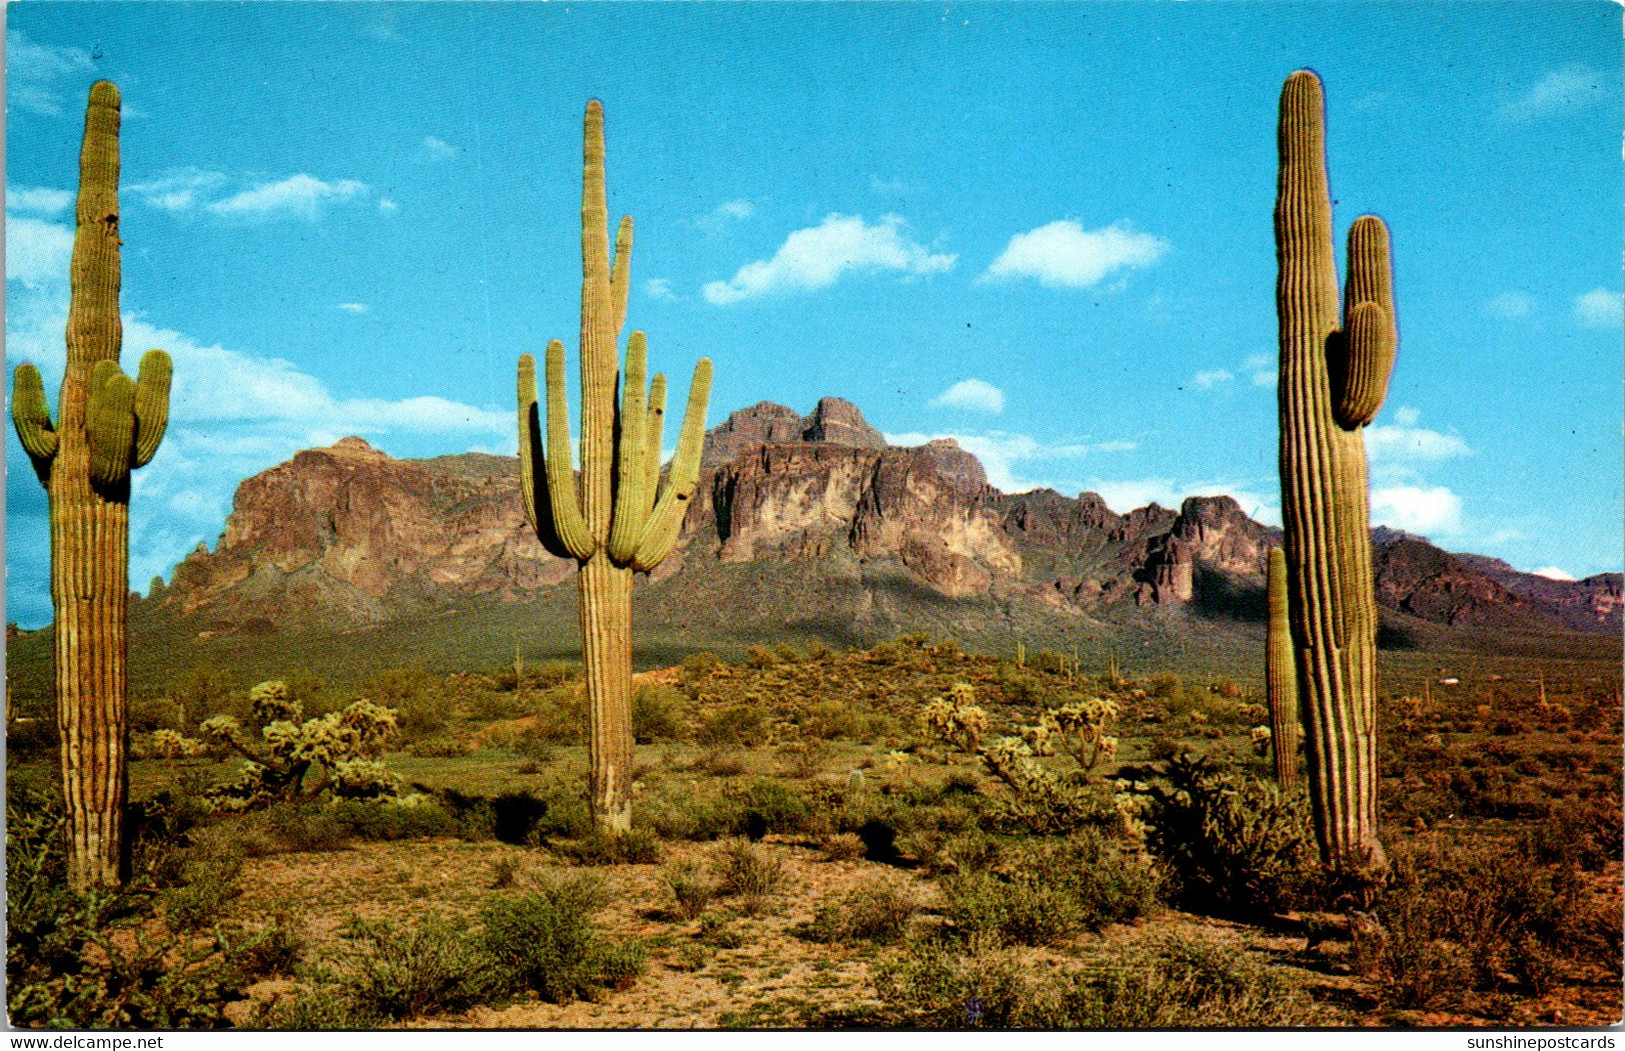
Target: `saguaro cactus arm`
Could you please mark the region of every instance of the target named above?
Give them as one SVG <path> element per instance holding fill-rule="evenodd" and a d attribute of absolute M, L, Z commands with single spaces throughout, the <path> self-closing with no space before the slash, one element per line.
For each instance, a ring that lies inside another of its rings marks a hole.
<path fill-rule="evenodd" d="M 136 420 L 135 455 L 132 466 L 138 469 L 150 462 L 167 430 L 172 372 L 172 363 L 168 353 L 155 349 L 144 354 L 141 360 L 135 387 L 134 411 Z"/>
<path fill-rule="evenodd" d="M 649 571 L 668 555 L 675 543 L 691 497 L 697 484 L 704 439 L 704 427 L 712 377 L 712 362 L 703 357 L 696 364 L 677 449 L 665 487 L 648 519 L 632 560 L 633 569 Z"/>
<path fill-rule="evenodd" d="M 612 526 L 608 544 L 609 556 L 619 564 L 626 564 L 635 552 L 653 501 L 651 492 L 647 488 L 648 474 L 644 460 L 648 453 L 644 432 L 648 421 L 645 407 L 647 359 L 646 339 L 642 331 L 634 331 L 629 340 L 619 420 L 617 483 Z"/>
<path fill-rule="evenodd" d="M 33 364 L 24 363 L 16 369 L 12 397 L 12 416 L 20 440 L 42 480 L 47 476 L 50 462 L 57 452 L 59 439 L 53 425 L 39 370 Z"/>
<path fill-rule="evenodd" d="M 1344 325 L 1331 378 L 1336 396 L 1335 415 L 1340 426 L 1350 429 L 1366 425 L 1374 419 L 1384 401 L 1397 350 L 1398 336 L 1394 312 L 1388 230 L 1378 217 L 1366 215 L 1356 220 L 1349 230 Z"/>
<path fill-rule="evenodd" d="M 86 419 L 86 433 L 89 449 L 89 468 L 91 481 L 100 486 L 111 486 L 127 482 L 134 454 L 136 422 L 135 412 L 136 384 L 120 370 L 116 361 L 104 360 L 96 363 L 92 372 Z"/>
<path fill-rule="evenodd" d="M 1266 691 L 1269 711 L 1274 770 L 1278 784 L 1288 786 L 1296 782 L 1298 770 L 1298 752 L 1302 735 L 1300 705 L 1289 621 L 1287 576 L 1288 566 L 1284 551 L 1278 547 L 1270 549 L 1267 576 L 1268 616 L 1266 647 Z"/>
<path fill-rule="evenodd" d="M 597 544 L 589 528 L 577 496 L 572 462 L 569 420 L 565 384 L 564 351 L 562 341 L 554 340 L 549 344 L 546 354 L 547 419 L 546 504 L 551 509 L 553 526 L 569 555 L 583 562 L 589 559 L 597 549 Z M 539 511 L 542 502 L 537 500 Z"/>

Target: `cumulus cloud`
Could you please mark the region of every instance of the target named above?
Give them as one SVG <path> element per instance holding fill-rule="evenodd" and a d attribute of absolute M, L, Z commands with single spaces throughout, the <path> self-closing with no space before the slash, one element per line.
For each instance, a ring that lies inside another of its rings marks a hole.
<path fill-rule="evenodd" d="M 653 299 L 669 301 L 675 301 L 677 297 L 672 288 L 672 283 L 670 279 L 662 278 L 656 278 L 646 281 L 644 286 L 646 294 Z"/>
<path fill-rule="evenodd" d="M 998 415 L 1003 411 L 1005 400 L 1003 392 L 995 386 L 980 379 L 971 378 L 956 383 L 930 402 L 931 406 L 956 408 Z"/>
<path fill-rule="evenodd" d="M 1531 571 L 1532 574 L 1560 581 L 1572 581 L 1576 579 L 1572 574 L 1557 566 L 1545 566 Z"/>
<path fill-rule="evenodd" d="M 738 199 L 725 202 L 717 207 L 715 211 L 718 216 L 729 219 L 740 220 L 749 218 L 757 211 L 754 203 L 747 199 Z"/>
<path fill-rule="evenodd" d="M 353 433 L 385 445 L 395 436 L 441 435 L 453 449 L 477 445 L 513 452 L 512 411 L 472 406 L 433 395 L 388 399 L 345 397 L 333 392 L 322 380 L 271 354 L 239 350 L 199 341 L 128 312 L 124 316 L 124 366 L 132 370 L 142 351 L 157 346 L 169 352 L 175 363 L 169 432 L 154 461 L 131 478 L 141 513 L 132 517 L 131 580 L 142 586 L 153 574 L 165 574 L 189 549 L 218 536 L 238 482 L 283 460 L 299 449 L 328 444 Z M 7 353 L 12 362 L 31 361 L 40 367 L 54 404 L 64 368 L 62 336 L 67 315 L 67 228 L 50 224 L 57 264 L 49 267 L 21 254 L 15 216 L 8 225 L 8 264 L 28 258 L 28 284 L 11 271 L 6 324 Z M 43 610 L 33 623 L 49 617 L 48 600 L 38 601 L 47 589 L 48 558 L 40 544 L 25 539 L 8 560 L 9 590 L 19 610 Z M 40 503 L 20 479 L 32 485 L 32 473 L 13 442 L 8 441 L 8 497 L 24 518 Z M 38 254 L 40 239 L 37 235 L 26 250 Z M 44 529 L 30 526 L 30 537 Z"/>
<path fill-rule="evenodd" d="M 1605 90 L 1613 90 L 1612 78 L 1606 78 L 1602 71 L 1582 64 L 1570 64 L 1549 73 L 1521 94 L 1500 106 L 1496 114 L 1503 120 L 1520 123 L 1536 120 L 1578 108 L 1605 99 Z"/>
<path fill-rule="evenodd" d="M 36 43 L 21 31 L 8 29 L 6 36 L 6 101 L 9 108 L 55 117 L 64 113 L 72 95 L 77 94 L 76 104 L 82 108 L 88 96 L 83 82 L 94 74 L 94 62 L 85 50 L 73 47 L 58 47 Z"/>
<path fill-rule="evenodd" d="M 367 191 L 366 183 L 350 179 L 328 182 L 302 172 L 279 181 L 262 183 L 221 200 L 214 201 L 205 206 L 208 211 L 221 215 L 246 218 L 273 218 L 281 216 L 295 216 L 308 219 L 314 219 L 326 205 L 355 199 Z"/>
<path fill-rule="evenodd" d="M 370 308 L 368 304 L 353 302 L 341 303 L 337 305 L 337 309 L 354 314 L 363 314 L 369 311 Z"/>
<path fill-rule="evenodd" d="M 1031 278 L 1046 286 L 1076 288 L 1091 287 L 1109 275 L 1124 268 L 1138 268 L 1152 265 L 1166 253 L 1170 245 L 1154 235 L 1135 231 L 1124 221 L 1095 231 L 1084 230 L 1075 220 L 1059 220 L 1033 230 L 1013 236 L 1006 248 L 982 276 L 983 281 Z"/>
<path fill-rule="evenodd" d="M 1462 534 L 1464 528 L 1461 501 L 1449 488 L 1442 486 L 1410 485 L 1392 485 L 1373 489 L 1371 496 L 1371 515 L 1374 524 L 1386 525 L 1406 531 L 1431 537 L 1445 537 Z"/>
<path fill-rule="evenodd" d="M 455 156 L 460 152 L 459 148 L 435 136 L 431 135 L 425 137 L 419 147 L 419 155 L 421 159 L 428 161 L 436 161 L 445 160 Z"/>
<path fill-rule="evenodd" d="M 13 212 L 49 216 L 64 212 L 74 204 L 74 195 L 72 191 L 47 188 L 21 186 L 15 187 L 8 186 L 6 190 L 5 207 L 7 212 Z"/>
<path fill-rule="evenodd" d="M 1394 424 L 1372 424 L 1365 429 L 1367 453 L 1375 465 L 1433 462 L 1470 455 L 1472 450 L 1460 435 L 1417 426 L 1420 415 L 1414 408 L 1398 407 L 1394 413 Z"/>
<path fill-rule="evenodd" d="M 391 214 L 397 211 L 399 206 L 393 199 L 387 198 L 380 198 L 378 202 L 378 208 L 381 213 L 387 214 Z"/>
<path fill-rule="evenodd" d="M 39 286 L 64 281 L 68 270 L 74 235 L 70 227 L 28 216 L 15 215 L 8 212 L 6 218 L 5 241 L 6 280 L 8 284 L 14 281 L 28 286 Z"/>
<path fill-rule="evenodd" d="M 1600 287 L 1575 297 L 1573 309 L 1574 317 L 1580 325 L 1590 328 L 1619 328 L 1625 318 L 1625 311 L 1620 294 Z"/>
<path fill-rule="evenodd" d="M 1503 319 L 1520 319 L 1529 317 L 1534 313 L 1536 306 L 1535 300 L 1529 294 L 1515 290 L 1501 293 L 1486 302 L 1485 309 L 1490 316 Z"/>
<path fill-rule="evenodd" d="M 720 307 L 772 293 L 818 290 L 830 286 L 847 273 L 892 271 L 908 275 L 927 275 L 950 270 L 958 256 L 932 252 L 906 235 L 904 219 L 890 215 L 871 225 L 861 217 L 832 213 L 817 226 L 793 231 L 772 258 L 744 264 L 731 280 L 709 282 L 702 291 L 707 301 Z"/>
<path fill-rule="evenodd" d="M 1234 375 L 1229 371 L 1223 368 L 1198 371 L 1192 378 L 1192 384 L 1201 389 L 1209 389 L 1217 385 L 1230 382 L 1234 379 Z"/>
<path fill-rule="evenodd" d="M 188 211 L 223 187 L 229 181 L 222 172 L 191 168 L 184 168 L 171 171 L 158 178 L 126 186 L 123 191 L 150 206 L 173 212 Z"/>

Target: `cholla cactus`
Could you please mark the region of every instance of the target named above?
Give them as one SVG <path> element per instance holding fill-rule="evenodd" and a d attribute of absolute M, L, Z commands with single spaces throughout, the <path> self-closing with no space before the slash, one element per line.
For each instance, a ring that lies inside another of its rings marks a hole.
<path fill-rule="evenodd" d="M 1273 734 L 1271 728 L 1265 725 L 1257 725 L 1250 730 L 1250 741 L 1258 756 L 1263 757 L 1269 754 L 1273 739 Z"/>
<path fill-rule="evenodd" d="M 981 740 L 988 727 L 988 714 L 975 704 L 975 690 L 970 684 L 956 683 L 950 689 L 948 694 L 930 703 L 921 714 L 922 721 L 928 731 L 940 739 L 963 751 L 975 753 L 980 750 Z"/>
<path fill-rule="evenodd" d="M 1116 755 L 1118 739 L 1105 733 L 1115 721 L 1119 710 L 1116 702 L 1107 698 L 1094 697 L 1076 700 L 1046 714 L 1044 722 L 1051 730 L 1052 737 L 1078 764 L 1085 775 L 1103 761 L 1108 761 Z"/>
<path fill-rule="evenodd" d="M 202 742 L 170 729 L 157 729 L 148 735 L 146 743 L 146 753 L 168 760 L 196 757 L 204 753 L 205 747 Z"/>
<path fill-rule="evenodd" d="M 367 798 L 393 793 L 395 780 L 382 765 L 373 760 L 397 729 L 396 711 L 359 699 L 342 710 L 298 723 L 303 710 L 283 683 L 274 681 L 258 684 L 249 694 L 254 715 L 261 723 L 260 736 L 264 746 L 255 749 L 244 742 L 240 723 L 230 715 L 216 715 L 199 726 L 208 741 L 233 749 L 250 761 L 235 781 L 215 787 L 208 795 L 211 804 L 222 810 L 244 811 L 282 799 L 309 798 L 327 791 L 342 797 Z M 307 788 L 305 782 L 314 769 L 320 776 L 315 784 Z"/>

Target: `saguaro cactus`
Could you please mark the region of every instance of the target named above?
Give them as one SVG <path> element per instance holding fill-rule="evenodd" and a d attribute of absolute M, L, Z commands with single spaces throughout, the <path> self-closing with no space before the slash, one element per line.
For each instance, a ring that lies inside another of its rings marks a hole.
<path fill-rule="evenodd" d="M 1274 217 L 1278 258 L 1280 468 L 1290 615 L 1315 826 L 1323 860 L 1331 869 L 1360 879 L 1377 875 L 1387 866 L 1378 835 L 1375 697 L 1377 615 L 1371 561 L 1367 465 L 1361 428 L 1374 418 L 1384 398 L 1397 344 L 1387 230 L 1379 218 L 1362 215 L 1350 228 L 1343 315 L 1340 322 L 1330 200 L 1324 153 L 1324 104 L 1320 78 L 1305 69 L 1287 78 L 1280 102 L 1278 196 Z"/>
<path fill-rule="evenodd" d="M 583 280 L 581 314 L 581 494 L 572 467 L 562 342 L 551 341 L 545 356 L 546 419 L 545 440 L 538 407 L 534 358 L 521 356 L 518 373 L 521 486 L 526 515 L 549 553 L 577 560 L 584 665 L 589 702 L 591 802 L 595 825 L 610 832 L 630 829 L 633 737 L 631 717 L 632 624 L 631 603 L 634 571 L 650 571 L 671 552 L 698 480 L 712 363 L 703 357 L 696 365 L 674 460 L 662 489 L 660 456 L 665 404 L 665 378 L 657 374 L 646 390 L 647 354 L 644 333 L 634 331 L 628 340 L 625 376 L 618 369 L 618 343 L 626 312 L 632 232 L 630 216 L 621 219 L 612 266 L 608 240 L 602 108 L 594 99 L 586 110 L 582 218 Z"/>
<path fill-rule="evenodd" d="M 1284 551 L 1277 547 L 1269 551 L 1267 583 L 1268 599 L 1268 624 L 1266 642 L 1266 689 L 1270 720 L 1271 744 L 1276 781 L 1284 788 L 1295 784 L 1298 777 L 1298 755 L 1302 734 L 1292 640 L 1289 623 L 1289 606 L 1287 586 L 1288 569 Z"/>
<path fill-rule="evenodd" d="M 61 777 L 68 818 L 70 883 L 78 889 L 119 882 L 123 842 L 122 814 L 127 794 L 127 676 L 128 538 L 130 471 L 151 461 L 167 426 L 171 362 L 161 349 L 144 354 L 134 382 L 118 368 L 123 335 L 118 305 L 121 277 L 118 200 L 120 97 L 115 85 L 104 81 L 92 86 L 86 117 L 72 257 L 66 369 L 59 399 L 59 418 L 53 426 L 39 371 L 28 363 L 17 368 L 11 408 L 18 435 L 49 495 L 52 597 L 55 610 L 54 662 L 58 723 L 62 745 Z"/>

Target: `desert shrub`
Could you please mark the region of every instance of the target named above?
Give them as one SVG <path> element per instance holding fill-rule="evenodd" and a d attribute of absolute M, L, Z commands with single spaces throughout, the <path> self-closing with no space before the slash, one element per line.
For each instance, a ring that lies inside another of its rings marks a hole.
<path fill-rule="evenodd" d="M 367 1012 L 344 987 L 332 983 L 309 988 L 300 988 L 287 995 L 278 998 L 250 1023 L 258 1028 L 312 1032 L 324 1032 L 380 1028 L 385 1019 Z"/>
<path fill-rule="evenodd" d="M 888 943 L 901 940 L 919 907 L 911 895 L 892 880 L 876 879 L 853 891 L 837 902 L 825 903 L 819 907 L 813 920 L 797 929 L 795 933 L 808 940 L 821 943 L 860 941 Z"/>
<path fill-rule="evenodd" d="M 244 857 L 239 851 L 227 849 L 214 851 L 194 850 L 184 860 L 181 873 L 184 883 L 166 890 L 159 897 L 165 921 L 171 929 L 177 931 L 193 931 L 211 927 L 219 920 L 227 903 L 239 893 L 238 881 Z"/>
<path fill-rule="evenodd" d="M 444 734 L 410 740 L 404 749 L 408 754 L 420 758 L 460 758 L 468 754 L 471 749 L 469 743 L 452 736 Z"/>
<path fill-rule="evenodd" d="M 945 913 L 961 933 L 990 934 L 1021 944 L 1037 945 L 1051 943 L 1083 930 L 1098 931 L 1111 922 L 1129 922 L 1150 911 L 1156 902 L 1156 880 L 1141 859 L 1092 834 L 1056 843 L 1041 843 L 1024 849 L 1007 868 L 970 870 L 944 881 Z"/>
<path fill-rule="evenodd" d="M 701 743 L 709 745 L 728 745 L 742 747 L 756 747 L 766 742 L 768 729 L 766 716 L 757 705 L 742 704 L 712 710 L 701 717 L 695 738 Z"/>
<path fill-rule="evenodd" d="M 472 939 L 466 921 L 430 915 L 406 930 L 387 922 L 353 922 L 347 932 L 355 943 L 347 958 L 340 985 L 352 1003 L 350 1010 L 353 1016 L 400 1020 L 464 1009 L 486 1001 L 496 992 L 486 955 Z"/>
<path fill-rule="evenodd" d="M 761 645 L 753 645 L 747 648 L 745 660 L 746 666 L 756 669 L 764 669 L 774 667 L 779 663 L 779 659 L 773 650 Z"/>
<path fill-rule="evenodd" d="M 1006 662 L 1001 662 L 996 673 L 996 680 L 1006 700 L 1011 704 L 1024 707 L 1029 707 L 1039 704 L 1042 698 L 1042 688 L 1036 676 L 1029 674 Z"/>
<path fill-rule="evenodd" d="M 896 1023 L 917 1028 L 1150 1029 L 1167 1028 L 1257 1028 L 1314 1025 L 1321 1017 L 1310 996 L 1271 969 L 1229 948 L 1175 940 L 1099 961 L 1074 972 L 1037 977 L 996 939 L 983 936 L 962 948 L 943 942 L 921 942 L 879 964 L 874 982 L 882 1003 L 897 1014 Z"/>
<path fill-rule="evenodd" d="M 837 700 L 826 700 L 811 705 L 800 714 L 799 725 L 803 736 L 824 740 L 851 739 L 862 739 L 867 728 L 865 717 L 845 703 Z"/>
<path fill-rule="evenodd" d="M 1466 849 L 1397 852 L 1392 876 L 1376 908 L 1381 935 L 1363 957 L 1364 968 L 1380 982 L 1385 999 L 1399 1006 L 1423 1007 L 1448 999 L 1466 989 L 1489 991 L 1512 989 L 1542 994 L 1554 984 L 1561 960 L 1594 957 L 1610 969 L 1618 966 L 1618 951 L 1617 912 L 1602 925 L 1573 864 L 1542 865 L 1515 848 L 1497 845 Z"/>
<path fill-rule="evenodd" d="M 1319 1020 L 1319 1012 L 1308 995 L 1281 974 L 1228 946 L 1215 946 L 1192 940 L 1171 940 L 1144 950 L 1133 951 L 1098 970 L 1091 968 L 1051 982 L 1040 989 L 1022 1022 L 1034 1027 L 1107 1029 L 1212 1028 L 1255 1029 L 1310 1025 Z"/>
<path fill-rule="evenodd" d="M 1147 679 L 1145 690 L 1152 697 L 1160 699 L 1167 699 L 1175 697 L 1180 692 L 1180 680 L 1178 675 L 1170 672 L 1155 673 Z"/>
<path fill-rule="evenodd" d="M 350 835 L 360 839 L 374 841 L 393 841 L 458 835 L 463 827 L 436 797 L 420 793 L 378 800 L 336 800 L 327 810 Z"/>
<path fill-rule="evenodd" d="M 1298 796 L 1283 794 L 1276 785 L 1247 776 L 1211 760 L 1185 754 L 1170 759 L 1154 777 L 1138 781 L 1150 805 L 1145 815 L 1147 845 L 1162 863 L 1171 901 L 1185 908 L 1242 919 L 1257 919 L 1283 910 L 1309 891 L 1315 872 L 1314 845 L 1306 808 Z"/>
<path fill-rule="evenodd" d="M 715 654 L 707 651 L 699 651 L 688 654 L 683 660 L 682 664 L 685 680 L 692 681 L 706 676 L 725 666 L 725 662 Z"/>
<path fill-rule="evenodd" d="M 701 942 L 712 947 L 722 949 L 734 949 L 742 947 L 745 943 L 745 936 L 724 917 L 714 913 L 708 913 L 701 917 L 700 926 L 696 936 Z"/>
<path fill-rule="evenodd" d="M 828 834 L 820 839 L 819 844 L 830 861 L 847 861 L 854 860 L 862 856 L 865 850 L 865 845 L 862 839 L 854 833 L 848 832 Z"/>
<path fill-rule="evenodd" d="M 552 744 L 571 745 L 584 743 L 588 717 L 587 697 L 579 684 L 561 684 L 546 689 L 530 698 L 527 703 L 528 711 L 534 718 L 534 724 L 529 732 Z"/>
<path fill-rule="evenodd" d="M 924 941 L 911 944 L 906 952 L 881 961 L 874 970 L 874 984 L 882 1004 L 899 1015 L 899 1024 L 914 1028 L 972 1029 L 1017 1027 L 1026 1025 L 1033 988 L 1020 961 L 994 939 L 974 940 L 965 954 L 942 942 Z"/>
<path fill-rule="evenodd" d="M 590 826 L 590 816 L 585 813 L 585 803 L 571 798 L 541 798 L 530 792 L 511 792 L 492 797 L 466 794 L 453 789 L 441 789 L 434 795 L 438 805 L 455 821 L 459 835 L 471 839 L 492 839 L 515 845 L 525 845 L 537 836 L 552 833 L 570 834 L 579 830 L 583 835 Z M 581 824 L 570 822 L 564 804 L 579 802 Z"/>
<path fill-rule="evenodd" d="M 63 821 L 59 805 L 52 796 L 15 791 L 7 812 L 6 918 L 7 1009 L 10 1023 L 15 1027 L 172 1029 L 226 1027 L 225 1005 L 241 999 L 248 974 L 259 966 L 252 954 L 276 933 L 272 927 L 239 937 L 216 932 L 205 938 L 152 927 L 153 897 L 126 890 L 94 890 L 81 896 L 68 888 Z M 154 858 L 157 845 L 136 836 L 134 868 L 144 882 L 185 864 L 171 864 L 173 847 Z"/>
<path fill-rule="evenodd" d="M 685 736 L 684 714 L 685 698 L 679 690 L 668 685 L 657 684 L 640 686 L 634 692 L 632 702 L 633 735 L 638 743 L 682 740 Z"/>
<path fill-rule="evenodd" d="M 1522 850 L 1525 855 L 1544 865 L 1572 865 L 1589 872 L 1602 871 L 1609 861 L 1621 858 L 1623 813 L 1613 801 L 1597 801 L 1582 805 L 1568 805 L 1555 808 L 1548 816 L 1532 825 L 1523 833 Z"/>
<path fill-rule="evenodd" d="M 720 893 L 739 897 L 745 911 L 753 916 L 765 910 L 768 900 L 783 891 L 788 883 L 788 873 L 781 860 L 766 849 L 745 839 L 731 839 L 721 843 L 712 860 L 712 866 L 717 879 Z"/>
<path fill-rule="evenodd" d="M 660 862 L 662 850 L 659 838 L 649 830 L 636 828 L 625 832 L 616 832 L 595 828 L 586 837 L 554 845 L 554 849 L 579 864 L 595 866 L 638 864 L 654 864 Z"/>
<path fill-rule="evenodd" d="M 704 914 L 718 892 L 717 883 L 709 877 L 701 865 L 691 860 L 687 860 L 665 867 L 663 875 L 674 901 L 676 912 L 685 919 L 693 920 Z"/>
<path fill-rule="evenodd" d="M 482 927 L 476 944 L 488 960 L 490 982 L 508 992 L 532 991 L 551 1003 L 566 1003 L 576 999 L 595 999 L 605 987 L 618 987 L 642 973 L 645 955 L 637 943 L 605 937 L 592 922 L 591 913 L 602 905 L 602 891 L 596 880 L 579 879 L 546 884 L 531 893 L 501 896 L 488 902 L 480 911 Z"/>
<path fill-rule="evenodd" d="M 773 647 L 773 655 L 780 664 L 795 664 L 801 660 L 801 654 L 793 644 L 787 643 L 781 643 Z"/>

